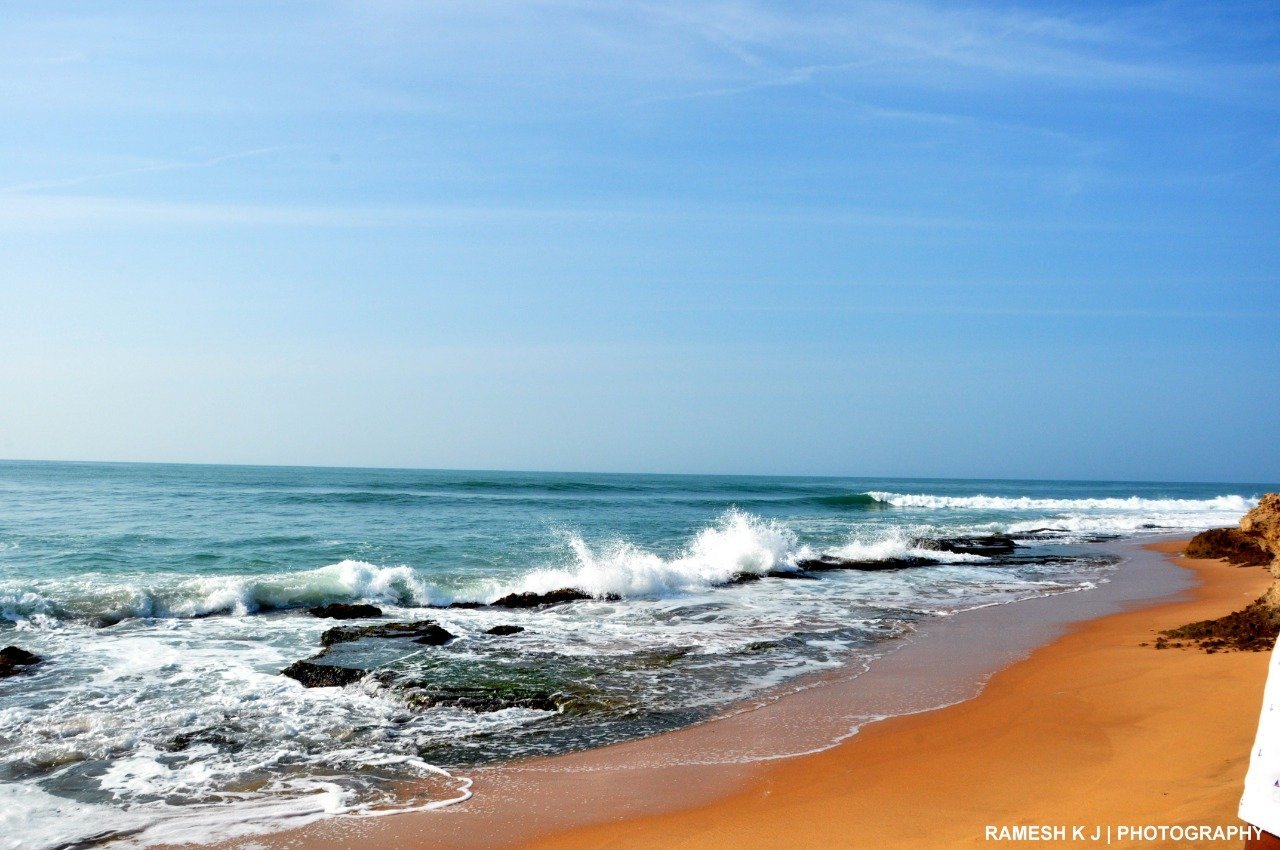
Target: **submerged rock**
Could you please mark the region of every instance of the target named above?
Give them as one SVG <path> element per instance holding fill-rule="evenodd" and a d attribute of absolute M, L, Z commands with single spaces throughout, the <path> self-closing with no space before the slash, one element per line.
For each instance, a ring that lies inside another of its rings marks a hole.
<path fill-rule="evenodd" d="M 37 655 L 14 645 L 9 645 L 0 650 L 0 679 L 26 672 L 29 667 L 42 663 L 43 659 Z"/>
<path fill-rule="evenodd" d="M 516 634 L 525 631 L 524 627 L 513 625 L 497 625 L 485 631 L 486 634 L 498 636 L 506 636 Z"/>
<path fill-rule="evenodd" d="M 1000 559 L 1002 563 L 1012 563 L 1012 552 L 1020 547 L 1011 536 L 1002 534 L 914 540 L 913 545 L 919 549 L 941 553 L 973 555 Z M 838 570 L 885 571 L 945 565 L 945 559 L 919 555 L 907 555 L 878 559 L 851 559 L 825 554 L 817 558 L 798 561 L 797 566 L 805 572 L 818 572 Z M 1034 562 L 1038 556 L 1031 556 L 1028 562 Z"/>
<path fill-rule="evenodd" d="M 764 578 L 771 578 L 805 580 L 817 580 L 816 576 L 811 575 L 801 569 L 789 570 L 778 570 L 774 569 L 762 574 L 758 573 L 742 572 L 736 574 L 729 579 L 728 585 L 736 585 L 756 582 Z"/>
<path fill-rule="evenodd" d="M 498 599 L 490 604 L 495 607 L 515 608 L 517 609 L 538 607 L 594 599 L 591 595 L 574 588 L 563 588 L 544 593 L 527 592 L 509 594 Z M 610 594 L 603 598 L 607 601 L 617 601 L 620 597 Z"/>
<path fill-rule="evenodd" d="M 301 660 L 293 663 L 281 671 L 281 675 L 294 679 L 309 688 L 316 687 L 340 687 L 359 681 L 366 673 L 362 670 L 315 663 L 311 661 Z"/>
<path fill-rule="evenodd" d="M 427 645 L 443 645 L 457 636 L 432 621 L 424 621 L 381 624 L 365 626 L 346 626 L 330 628 L 321 635 L 321 643 L 323 647 L 328 648 L 336 644 L 355 641 L 366 638 L 411 638 L 416 643 Z"/>
<path fill-rule="evenodd" d="M 1012 553 L 1018 546 L 1013 537 L 1003 534 L 945 538 L 934 540 L 920 540 L 917 544 L 922 548 L 959 554 L 967 554 L 988 557 L 997 557 Z"/>
<path fill-rule="evenodd" d="M 558 711 L 565 699 L 562 695 L 519 686 L 477 686 L 432 684 L 424 687 L 411 687 L 402 691 L 402 697 L 408 706 L 419 710 L 438 707 L 449 707 L 484 713 L 514 708 L 521 708 L 548 711 Z"/>
<path fill-rule="evenodd" d="M 926 566 L 935 566 L 939 563 L 932 559 L 921 557 L 890 558 L 878 560 L 851 560 L 828 555 L 824 555 L 818 558 L 799 561 L 797 565 L 800 569 L 810 572 L 816 572 L 840 570 L 879 571 L 895 570 Z"/>
<path fill-rule="evenodd" d="M 615 594 L 607 594 L 602 597 L 595 597 L 576 588 L 561 588 L 544 593 L 528 592 L 506 594 L 490 603 L 471 601 L 459 601 L 453 602 L 444 607 L 451 609 L 477 609 L 493 607 L 520 609 L 555 605 L 564 603 L 597 599 L 605 601 L 617 601 L 622 598 Z"/>
<path fill-rule="evenodd" d="M 363 604 L 336 603 L 327 605 L 310 608 L 309 613 L 313 616 L 319 618 L 328 618 L 344 620 L 349 619 L 374 618 L 382 616 L 382 610 L 374 605 Z"/>

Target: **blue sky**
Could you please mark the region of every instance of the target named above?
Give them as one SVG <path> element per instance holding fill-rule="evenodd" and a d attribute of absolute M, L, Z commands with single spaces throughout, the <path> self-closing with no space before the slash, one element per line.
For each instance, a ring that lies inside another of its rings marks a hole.
<path fill-rule="evenodd" d="M 404 2 L 0 4 L 0 457 L 539 469 L 1237 480 L 1280 480 L 1280 290 L 1280 5 L 1269 3 L 1100 4 Z"/>

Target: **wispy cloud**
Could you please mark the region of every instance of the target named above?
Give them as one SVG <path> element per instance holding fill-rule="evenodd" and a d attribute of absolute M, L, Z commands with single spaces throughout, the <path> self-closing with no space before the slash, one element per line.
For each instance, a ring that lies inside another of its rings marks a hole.
<path fill-rule="evenodd" d="M 96 182 L 152 173 L 212 168 L 233 161 L 259 157 L 284 150 L 289 146 L 272 146 L 231 153 L 201 160 L 189 161 L 161 161 L 127 168 L 61 178 L 31 181 L 0 187 L 0 193 L 10 194 L 38 192 L 53 189 L 67 188 Z"/>
<path fill-rule="evenodd" d="M 977 6 L 958 9 L 910 1 L 854 3 L 837 11 L 807 11 L 800 8 L 744 2 L 704 6 L 649 4 L 647 10 L 673 27 L 695 35 L 740 61 L 743 71 L 755 71 L 774 79 L 801 82 L 813 77 L 803 73 L 805 68 L 853 71 L 874 67 L 883 77 L 909 80 L 916 85 L 953 86 L 962 82 L 956 74 L 974 73 L 1026 83 L 1029 78 L 1096 85 L 1145 85 L 1180 88 L 1194 84 L 1203 70 L 1174 62 L 1150 49 L 1150 36 L 1121 14 L 1089 20 L 1016 9 Z"/>
<path fill-rule="evenodd" d="M 478 224 L 512 223 L 519 224 L 575 223 L 590 228 L 606 224 L 664 225 L 697 224 L 720 227 L 744 224 L 805 224 L 861 229 L 933 231 L 1072 231 L 1143 232 L 1168 230 L 1157 224 L 1086 219 L 1078 216 L 1053 220 L 985 217 L 846 207 L 698 203 L 687 201 L 642 204 L 617 202 L 589 206 L 493 204 L 338 205 L 207 203 L 92 196 L 13 194 L 0 197 L 0 232 L 50 229 L 160 227 L 251 227 L 361 229 L 399 228 L 410 229 L 471 228 Z"/>

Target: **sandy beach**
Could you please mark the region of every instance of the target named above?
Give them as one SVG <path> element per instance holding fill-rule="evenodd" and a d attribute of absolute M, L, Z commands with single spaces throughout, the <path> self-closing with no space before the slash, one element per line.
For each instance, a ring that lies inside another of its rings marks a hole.
<path fill-rule="evenodd" d="M 1233 825 L 1265 674 L 1266 653 L 1207 654 L 1196 650 L 1154 650 L 1145 645 L 1157 630 L 1233 611 L 1260 595 L 1270 582 L 1265 570 L 1178 558 L 1179 565 L 1193 572 L 1198 582 L 1187 599 L 1092 621 L 995 676 L 978 698 L 939 711 L 880 722 L 834 750 L 776 764 L 744 790 L 709 806 L 554 835 L 531 846 L 542 848 L 940 847 L 983 845 L 986 825 L 1049 824 L 1094 826 L 1180 824 Z M 1172 557 L 1181 551 L 1180 542 L 1157 546 Z"/>
<path fill-rule="evenodd" d="M 1266 570 L 1181 558 L 1182 540 L 1149 545 L 1118 579 L 1095 591 L 977 611 L 945 621 L 932 634 L 846 681 L 833 681 L 724 720 L 599 750 L 475 771 L 475 799 L 444 810 L 385 818 L 331 820 L 264 839 L 271 846 L 325 848 L 368 846 L 594 848 L 948 847 L 987 844 L 985 828 L 1029 824 L 1095 828 L 1155 825 L 1235 826 L 1235 811 L 1265 674 L 1266 653 L 1209 654 L 1189 649 L 1156 650 L 1149 645 L 1158 630 L 1236 610 L 1262 593 L 1269 581 Z M 839 712 L 852 699 L 874 714 L 869 694 L 900 707 L 905 698 L 947 707 L 870 723 L 834 748 L 817 743 L 850 717 Z M 794 754 L 810 743 L 817 752 L 760 760 L 761 746 Z M 994 672 L 974 698 L 987 666 Z"/>

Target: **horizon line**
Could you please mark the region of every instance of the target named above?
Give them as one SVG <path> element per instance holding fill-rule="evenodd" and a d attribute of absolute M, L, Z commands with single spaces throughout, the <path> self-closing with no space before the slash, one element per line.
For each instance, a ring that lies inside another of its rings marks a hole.
<path fill-rule="evenodd" d="M 238 462 L 114 460 L 59 459 L 37 458 L 0 458 L 0 464 L 54 464 L 79 465 L 230 467 L 244 469 L 270 469 L 399 472 L 441 472 L 495 474 L 644 476 L 659 477 L 782 478 L 829 479 L 877 479 L 909 481 L 1069 483 L 1166 484 L 1202 484 L 1246 485 L 1280 489 L 1280 482 L 1207 480 L 1056 478 L 1048 477 L 971 477 L 957 476 L 814 474 L 794 473 L 607 471 L 552 469 L 513 469 L 462 467 L 373 466 L 329 464 L 256 463 Z"/>

